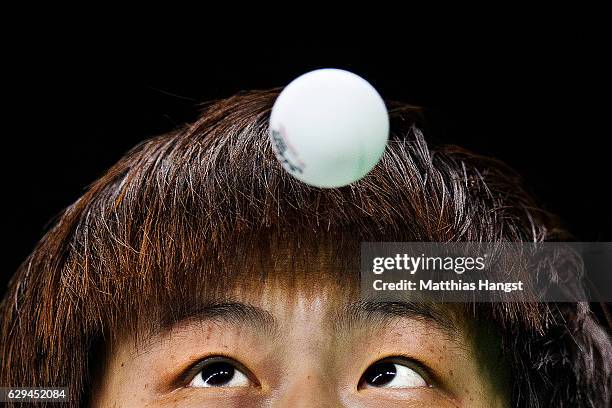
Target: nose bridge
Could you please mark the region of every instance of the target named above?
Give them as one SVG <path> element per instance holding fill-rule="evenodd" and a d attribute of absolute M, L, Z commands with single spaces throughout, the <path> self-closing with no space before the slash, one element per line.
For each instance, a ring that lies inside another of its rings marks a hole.
<path fill-rule="evenodd" d="M 292 347 L 294 351 L 292 360 L 286 364 L 287 369 L 283 387 L 279 391 L 276 407 L 284 407 L 307 408 L 342 407 L 339 391 L 341 386 L 339 382 L 339 374 L 335 366 L 333 336 L 316 333 L 320 328 L 311 328 L 312 330 L 306 335 L 300 338 L 294 338 Z"/>
<path fill-rule="evenodd" d="M 305 355 L 304 360 L 297 362 L 295 367 L 287 375 L 285 386 L 279 392 L 279 396 L 276 400 L 274 407 L 310 408 L 337 407 L 342 407 L 339 392 L 339 385 L 336 380 L 329 372 L 330 372 L 320 360 L 308 361 Z"/>

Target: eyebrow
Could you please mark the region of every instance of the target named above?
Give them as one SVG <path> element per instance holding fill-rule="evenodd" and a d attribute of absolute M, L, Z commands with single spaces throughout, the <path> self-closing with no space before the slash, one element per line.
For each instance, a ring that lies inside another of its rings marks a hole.
<path fill-rule="evenodd" d="M 432 325 L 452 338 L 458 333 L 459 329 L 452 316 L 448 311 L 438 306 L 427 303 L 391 301 L 360 301 L 349 304 L 333 316 L 333 328 L 338 331 L 348 331 L 357 326 L 374 326 L 388 323 L 398 319 L 410 319 L 422 321 Z M 195 322 L 210 321 L 239 327 L 248 326 L 256 330 L 269 334 L 274 334 L 278 333 L 279 324 L 271 313 L 259 307 L 249 304 L 236 301 L 226 301 L 205 304 L 195 308 L 172 313 L 163 320 L 161 326 L 161 331 L 168 331 Z"/>
<path fill-rule="evenodd" d="M 432 325 L 446 334 L 453 339 L 460 330 L 452 316 L 447 310 L 438 306 L 429 303 L 394 301 L 360 301 L 349 305 L 344 311 L 339 313 L 335 320 L 336 328 L 342 330 L 348 330 L 357 325 L 359 326 L 384 324 L 397 319 L 410 319 L 422 321 Z"/>
<path fill-rule="evenodd" d="M 271 313 L 263 309 L 246 303 L 231 301 L 225 301 L 210 303 L 177 312 L 176 311 L 165 316 L 161 323 L 161 332 L 169 331 L 194 322 L 210 321 L 239 327 L 244 326 L 248 326 L 258 331 L 272 334 L 278 332 L 278 324 Z"/>

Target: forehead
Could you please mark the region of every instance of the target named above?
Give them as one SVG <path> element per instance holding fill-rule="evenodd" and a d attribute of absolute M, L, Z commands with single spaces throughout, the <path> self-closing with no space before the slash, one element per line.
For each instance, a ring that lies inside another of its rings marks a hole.
<path fill-rule="evenodd" d="M 269 282 L 255 290 L 236 289 L 212 300 L 201 299 L 201 301 L 173 313 L 171 319 L 163 321 L 161 325 L 144 337 L 150 339 L 196 328 L 200 325 L 216 324 L 221 326 L 265 334 L 275 337 L 285 333 L 306 329 L 305 334 L 319 332 L 342 335 L 354 331 L 379 329 L 392 326 L 400 322 L 410 322 L 431 330 L 434 334 L 456 342 L 464 333 L 463 315 L 458 308 L 441 304 L 372 300 L 364 300 L 355 295 L 354 289 L 345 290 L 343 286 L 329 282 L 319 283 L 316 290 L 302 282 L 291 286 Z"/>
<path fill-rule="evenodd" d="M 269 326 L 270 321 L 279 324 L 294 322 L 301 315 L 318 316 L 328 324 L 338 328 L 359 325 L 369 319 L 371 325 L 401 317 L 423 321 L 444 331 L 455 331 L 463 326 L 460 307 L 442 304 L 392 303 L 362 299 L 360 291 L 359 245 L 357 241 L 349 242 L 345 239 L 340 246 L 325 236 L 318 241 L 314 241 L 295 247 L 294 242 L 248 240 L 248 245 L 229 246 L 219 259 L 213 257 L 192 270 L 170 270 L 165 275 L 165 279 L 151 282 L 157 286 L 154 296 L 143 296 L 144 302 L 152 302 L 154 307 L 147 306 L 144 314 L 136 314 L 141 323 L 140 332 L 155 334 L 200 318 L 222 320 L 226 322 L 237 321 L 241 323 L 257 322 Z M 136 302 L 142 298 L 136 295 Z"/>

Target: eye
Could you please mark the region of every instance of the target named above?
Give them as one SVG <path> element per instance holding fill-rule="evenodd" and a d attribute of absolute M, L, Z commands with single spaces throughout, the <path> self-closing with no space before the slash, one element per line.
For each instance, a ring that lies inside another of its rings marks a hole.
<path fill-rule="evenodd" d="M 363 375 L 360 381 L 360 388 L 405 388 L 428 387 L 429 385 L 421 375 L 407 365 L 411 365 L 409 361 L 402 362 L 396 361 L 382 360 L 375 363 L 368 368 Z"/>
<path fill-rule="evenodd" d="M 238 368 L 239 364 L 231 359 L 220 357 L 212 357 L 204 360 L 199 363 L 193 368 L 192 372 L 197 372 L 187 387 L 201 388 L 214 387 L 244 387 L 249 386 L 251 382 L 245 373 L 246 369 L 242 368 Z"/>

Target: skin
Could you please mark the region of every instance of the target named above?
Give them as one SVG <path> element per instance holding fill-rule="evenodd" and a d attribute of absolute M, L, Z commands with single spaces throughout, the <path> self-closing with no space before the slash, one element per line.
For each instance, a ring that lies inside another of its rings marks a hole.
<path fill-rule="evenodd" d="M 297 289 L 288 294 L 287 289 L 271 288 L 262 296 L 248 296 L 235 293 L 223 310 L 191 317 L 137 342 L 127 336 L 108 350 L 106 368 L 95 388 L 92 401 L 93 407 L 345 407 L 505 407 L 505 398 L 495 391 L 486 374 L 479 370 L 465 327 L 458 319 L 448 319 L 445 326 L 406 307 L 390 315 L 387 309 L 364 312 L 362 305 L 343 300 L 342 290 L 318 290 L 315 294 Z M 243 382 L 235 386 L 199 388 L 193 385 L 197 367 L 190 372 L 189 367 L 210 356 L 225 356 L 237 362 L 244 375 Z M 417 374 L 417 378 L 427 383 L 416 386 L 411 381 L 398 383 L 400 387 L 375 387 L 364 382 L 363 373 L 378 361 L 392 356 L 405 356 L 393 361 Z"/>

